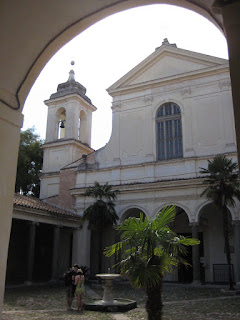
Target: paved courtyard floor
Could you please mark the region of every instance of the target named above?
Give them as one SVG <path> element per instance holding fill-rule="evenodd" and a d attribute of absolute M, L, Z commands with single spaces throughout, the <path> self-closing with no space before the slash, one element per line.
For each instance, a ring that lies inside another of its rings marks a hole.
<path fill-rule="evenodd" d="M 56 319 L 73 320 L 77 319 L 88 320 L 147 320 L 147 315 L 144 307 L 146 299 L 146 294 L 142 291 L 136 291 L 127 283 L 116 283 L 114 289 L 114 296 L 120 298 L 124 298 L 136 300 L 138 304 L 137 308 L 124 313 L 104 313 L 89 311 L 85 311 L 81 314 L 76 311 L 66 311 L 65 292 L 65 287 L 59 284 L 36 285 L 29 287 L 18 287 L 6 289 L 2 320 L 27 320 L 34 319 L 41 320 L 45 319 L 50 320 Z M 163 320 L 214 320 L 218 319 L 231 320 L 240 320 L 240 295 L 230 296 L 222 292 L 222 288 L 226 289 L 226 287 L 216 286 L 197 286 L 173 284 L 165 284 L 163 287 L 163 300 L 164 304 L 163 313 Z M 101 285 L 86 285 L 87 291 L 84 301 L 91 301 L 102 296 L 103 291 Z M 72 307 L 76 308 L 76 302 L 75 300 Z"/>

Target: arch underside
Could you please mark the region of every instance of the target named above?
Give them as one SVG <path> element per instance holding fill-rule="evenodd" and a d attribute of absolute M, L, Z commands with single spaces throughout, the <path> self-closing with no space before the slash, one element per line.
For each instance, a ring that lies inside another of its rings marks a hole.
<path fill-rule="evenodd" d="M 110 15 L 134 7 L 152 4 L 171 4 L 183 7 L 194 11 L 204 16 L 222 30 L 222 19 L 221 15 L 214 13 L 209 1 L 165 0 L 144 0 L 94 1 L 90 3 L 86 0 L 81 2 L 74 0 L 65 1 L 61 0 L 50 1 L 43 2 L 37 7 L 35 2 L 25 0 L 26 4 L 15 2 L 5 2 L 0 14 L 2 30 L 8 30 L 8 45 L 3 47 L 3 54 L 0 60 L 1 75 L 0 82 L 0 101 L 6 105 L 13 109 L 22 109 L 26 98 L 35 80 L 43 68 L 52 56 L 65 44 L 77 35 L 93 24 Z M 11 73 L 16 76 L 10 77 Z M 19 31 L 16 36 L 16 29 Z"/>

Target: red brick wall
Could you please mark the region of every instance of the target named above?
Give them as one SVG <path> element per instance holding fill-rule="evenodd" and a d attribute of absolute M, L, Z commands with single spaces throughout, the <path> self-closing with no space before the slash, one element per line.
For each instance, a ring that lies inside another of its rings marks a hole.
<path fill-rule="evenodd" d="M 75 198 L 71 195 L 69 191 L 70 189 L 75 187 L 76 183 L 76 168 L 72 169 L 65 169 L 60 171 L 60 176 L 59 195 L 59 205 L 64 209 L 70 209 L 74 210 L 75 204 Z"/>

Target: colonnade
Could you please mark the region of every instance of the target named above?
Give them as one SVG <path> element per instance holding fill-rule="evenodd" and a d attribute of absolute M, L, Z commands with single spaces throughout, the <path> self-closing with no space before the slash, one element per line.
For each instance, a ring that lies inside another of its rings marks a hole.
<path fill-rule="evenodd" d="M 21 255 L 23 259 L 20 266 L 26 270 L 20 278 L 16 277 L 17 281 L 21 280 L 24 276 L 26 284 L 30 285 L 34 281 L 38 281 L 39 277 L 45 279 L 44 281 L 49 280 L 54 281 L 60 278 L 65 270 L 63 270 L 63 266 L 66 265 L 66 269 L 69 267 L 72 248 L 68 247 L 68 243 L 71 247 L 71 236 L 77 229 L 69 227 L 61 234 L 62 226 L 58 225 L 53 225 L 31 221 L 22 220 L 26 226 L 26 239 L 19 238 L 22 233 L 18 235 L 18 231 L 21 225 L 14 229 L 14 235 L 13 235 L 11 256 L 9 263 L 16 264 L 17 262 L 13 255 L 16 250 L 21 251 L 22 251 Z M 67 234 L 68 240 L 66 246 L 62 247 L 61 235 L 65 234 Z M 49 273 L 45 274 L 45 268 L 42 274 L 36 274 L 36 272 L 44 266 L 48 266 Z M 43 251 L 44 261 L 40 259 L 37 259 L 39 254 L 39 248 Z M 47 243 L 43 244 L 39 243 L 39 236 L 42 238 L 47 237 Z M 11 271 L 8 281 L 12 282 Z M 20 245 L 18 244 L 16 249 L 16 241 L 21 241 Z M 46 225 L 49 231 L 46 235 Z M 36 263 L 40 264 L 36 270 Z M 65 250 L 64 255 L 62 255 L 64 250 Z M 10 271 L 12 268 L 10 265 Z M 27 246 L 25 250 L 25 245 Z M 46 249 L 48 249 L 46 254 Z"/>

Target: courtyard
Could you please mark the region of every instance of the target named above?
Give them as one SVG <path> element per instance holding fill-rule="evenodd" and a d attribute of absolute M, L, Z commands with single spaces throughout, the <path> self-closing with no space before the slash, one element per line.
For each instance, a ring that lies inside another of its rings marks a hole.
<path fill-rule="evenodd" d="M 116 283 L 114 289 L 114 296 L 120 298 L 126 298 L 136 300 L 138 307 L 130 311 L 121 314 L 113 313 L 104 313 L 89 311 L 84 311 L 82 314 L 75 311 L 70 312 L 66 311 L 65 292 L 65 287 L 61 284 L 36 285 L 28 287 L 14 287 L 6 289 L 3 311 L 3 320 L 12 320 L 35 319 L 39 320 L 48 319 L 48 320 L 57 319 L 73 320 L 77 319 L 100 320 L 147 320 L 147 315 L 144 308 L 146 299 L 146 294 L 142 291 L 134 290 L 129 283 Z M 215 319 L 234 320 L 240 319 L 240 295 L 230 296 L 220 290 L 228 288 L 224 286 L 219 286 L 207 285 L 197 286 L 165 283 L 163 287 L 163 301 L 164 305 L 163 312 L 163 320 L 211 320 Z M 94 298 L 102 296 L 103 291 L 101 285 L 97 284 L 91 285 L 86 285 L 87 290 L 85 300 L 90 302 Z M 76 308 L 76 301 L 74 299 L 73 308 Z"/>

